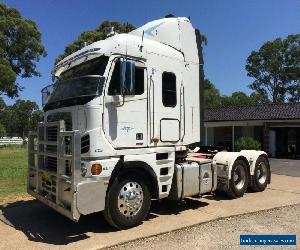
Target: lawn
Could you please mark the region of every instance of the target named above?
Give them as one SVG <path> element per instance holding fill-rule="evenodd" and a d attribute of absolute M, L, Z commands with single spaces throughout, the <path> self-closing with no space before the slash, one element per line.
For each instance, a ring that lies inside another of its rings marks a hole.
<path fill-rule="evenodd" d="M 0 201 L 6 199 L 6 198 L 24 196 L 26 192 L 27 176 L 27 147 L 23 147 L 13 146 L 14 147 L 0 148 Z"/>

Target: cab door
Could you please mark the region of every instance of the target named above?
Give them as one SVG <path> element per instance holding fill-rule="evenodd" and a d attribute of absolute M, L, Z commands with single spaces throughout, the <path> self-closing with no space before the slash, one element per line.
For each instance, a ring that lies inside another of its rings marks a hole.
<path fill-rule="evenodd" d="M 134 91 L 130 95 L 121 93 L 121 58 L 116 58 L 113 62 L 108 77 L 106 85 L 106 90 L 104 100 L 104 112 L 103 123 L 105 136 L 114 148 L 143 147 L 147 146 L 148 137 L 147 128 L 147 71 L 145 65 L 139 61 L 134 61 L 135 66 L 134 75 L 135 82 Z"/>
<path fill-rule="evenodd" d="M 161 57 L 157 63 L 156 70 L 154 70 L 150 78 L 149 88 L 150 126 L 150 145 L 158 146 L 162 146 L 180 144 L 182 139 L 184 136 L 184 130 L 185 120 L 184 122 L 185 109 L 183 99 L 183 90 L 181 72 L 182 69 L 181 62 L 174 61 Z"/>

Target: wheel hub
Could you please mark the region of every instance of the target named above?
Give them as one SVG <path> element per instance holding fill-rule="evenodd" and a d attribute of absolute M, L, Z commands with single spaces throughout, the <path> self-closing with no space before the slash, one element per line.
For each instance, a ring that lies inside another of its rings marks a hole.
<path fill-rule="evenodd" d="M 133 216 L 137 214 L 141 208 L 143 203 L 143 191 L 141 185 L 136 182 L 128 182 L 121 188 L 118 197 L 118 208 L 119 210 L 124 216 L 129 217 Z"/>
<path fill-rule="evenodd" d="M 256 177 L 259 183 L 264 184 L 266 182 L 267 176 L 267 168 L 264 162 L 260 162 L 258 166 L 258 168 L 256 173 Z"/>
<path fill-rule="evenodd" d="M 243 166 L 242 165 L 238 165 L 235 170 L 234 173 L 234 184 L 237 189 L 242 189 L 244 187 L 246 176 L 245 170 Z"/>

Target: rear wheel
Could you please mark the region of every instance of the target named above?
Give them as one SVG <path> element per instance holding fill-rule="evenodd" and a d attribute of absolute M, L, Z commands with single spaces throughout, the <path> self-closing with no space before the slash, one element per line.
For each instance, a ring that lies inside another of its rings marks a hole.
<path fill-rule="evenodd" d="M 236 160 L 232 167 L 231 174 L 231 178 L 229 182 L 229 189 L 227 190 L 227 194 L 232 198 L 237 198 L 242 197 L 247 189 L 248 185 L 248 171 L 246 163 L 242 160 Z"/>
<path fill-rule="evenodd" d="M 107 195 L 106 203 L 106 207 L 104 213 L 106 220 L 113 226 L 117 228 L 127 228 L 136 226 L 142 222 L 149 213 L 151 203 L 151 199 L 149 191 L 143 180 L 137 177 L 131 176 L 133 177 L 125 177 L 120 180 L 116 180 L 112 185 Z"/>
<path fill-rule="evenodd" d="M 257 159 L 256 164 L 254 171 L 253 180 L 251 188 L 253 191 L 260 192 L 265 190 L 267 186 L 269 178 L 270 178 L 270 169 L 268 161 L 265 157 L 260 156 L 260 157 Z"/>

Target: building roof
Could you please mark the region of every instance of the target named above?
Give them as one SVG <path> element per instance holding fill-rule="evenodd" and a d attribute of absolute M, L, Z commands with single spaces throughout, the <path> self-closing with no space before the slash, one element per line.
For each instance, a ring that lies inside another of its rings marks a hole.
<path fill-rule="evenodd" d="M 209 108 L 205 110 L 205 119 L 204 117 L 205 122 L 222 121 L 235 121 L 258 120 L 291 120 L 300 119 L 300 103 L 280 103 L 276 104 L 269 104 L 251 105 L 233 106 L 214 108 Z"/>

